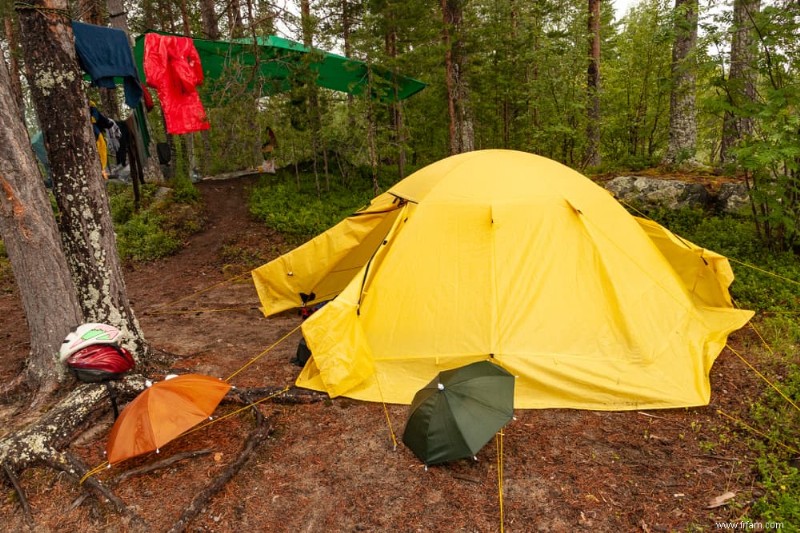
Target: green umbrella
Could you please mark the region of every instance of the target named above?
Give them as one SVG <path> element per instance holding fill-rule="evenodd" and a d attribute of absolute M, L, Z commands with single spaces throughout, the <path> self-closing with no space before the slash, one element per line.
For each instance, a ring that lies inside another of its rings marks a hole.
<path fill-rule="evenodd" d="M 402 441 L 427 465 L 474 456 L 513 416 L 514 376 L 502 368 L 488 361 L 482 361 L 462 367 L 442 372 L 414 396 Z"/>

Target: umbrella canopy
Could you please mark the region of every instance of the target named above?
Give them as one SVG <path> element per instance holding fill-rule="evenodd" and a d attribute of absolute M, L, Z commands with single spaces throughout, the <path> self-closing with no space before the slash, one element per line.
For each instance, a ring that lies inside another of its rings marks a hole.
<path fill-rule="evenodd" d="M 108 463 L 113 464 L 158 449 L 197 424 L 208 418 L 231 387 L 228 383 L 217 378 L 196 374 L 187 374 L 153 384 L 126 406 L 111 430 L 106 449 Z"/>
<path fill-rule="evenodd" d="M 416 394 L 410 408 L 410 413 L 403 436 L 403 442 L 427 465 L 474 456 L 513 416 L 514 376 L 502 368 L 488 361 L 481 361 L 462 367 L 442 372 L 433 380 Z"/>

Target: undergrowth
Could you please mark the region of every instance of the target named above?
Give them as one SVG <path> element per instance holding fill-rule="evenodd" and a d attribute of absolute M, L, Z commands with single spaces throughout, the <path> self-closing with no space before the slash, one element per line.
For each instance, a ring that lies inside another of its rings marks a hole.
<path fill-rule="evenodd" d="M 198 217 L 199 193 L 188 179 L 175 179 L 170 189 L 160 188 L 153 184 L 145 184 L 141 189 L 140 208 L 135 211 L 132 187 L 109 184 L 109 194 L 112 217 L 117 238 L 117 244 L 119 255 L 123 260 L 148 261 L 173 254 L 180 249 L 186 236 L 197 231 L 203 223 Z"/>
<path fill-rule="evenodd" d="M 250 200 L 250 211 L 258 219 L 262 221 L 269 227 L 281 233 L 292 243 L 298 244 L 326 230 L 368 203 L 374 195 L 370 181 L 366 180 L 351 181 L 346 187 L 338 181 L 331 182 L 328 190 L 317 191 L 314 174 L 300 174 L 299 178 L 287 171 L 283 171 L 274 176 L 265 177 L 253 191 Z"/>

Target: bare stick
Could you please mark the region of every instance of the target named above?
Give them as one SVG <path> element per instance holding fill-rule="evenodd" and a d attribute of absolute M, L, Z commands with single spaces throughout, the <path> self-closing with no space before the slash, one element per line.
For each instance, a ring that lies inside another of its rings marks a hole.
<path fill-rule="evenodd" d="M 267 420 L 263 418 L 258 410 L 254 409 L 257 413 L 256 418 L 258 424 L 248 437 L 238 457 L 202 491 L 198 494 L 186 508 L 178 520 L 169 531 L 169 533 L 181 533 L 185 531 L 189 523 L 197 517 L 210 501 L 239 471 L 243 467 L 257 447 L 266 442 L 266 438 L 272 431 L 272 426 L 267 426 Z"/>
<path fill-rule="evenodd" d="M 308 404 L 326 400 L 330 396 L 318 392 L 305 389 L 292 388 L 270 399 L 270 402 L 282 404 Z M 239 403 L 248 404 L 281 391 L 285 387 L 271 386 L 265 387 L 234 389 L 227 395 L 226 400 Z"/>
<path fill-rule="evenodd" d="M 211 453 L 212 449 L 202 449 L 200 450 L 192 451 L 176 454 L 163 460 L 137 468 L 123 472 L 113 480 L 113 484 L 116 484 L 130 477 L 141 474 L 150 472 L 167 467 L 173 464 L 186 459 L 192 458 Z"/>

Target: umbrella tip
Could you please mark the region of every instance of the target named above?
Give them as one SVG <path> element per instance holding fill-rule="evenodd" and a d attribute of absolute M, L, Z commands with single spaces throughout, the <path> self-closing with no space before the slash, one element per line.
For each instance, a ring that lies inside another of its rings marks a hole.
<path fill-rule="evenodd" d="M 437 385 L 439 390 L 444 390 L 445 388 L 443 384 L 442 383 L 438 383 L 438 385 Z"/>

